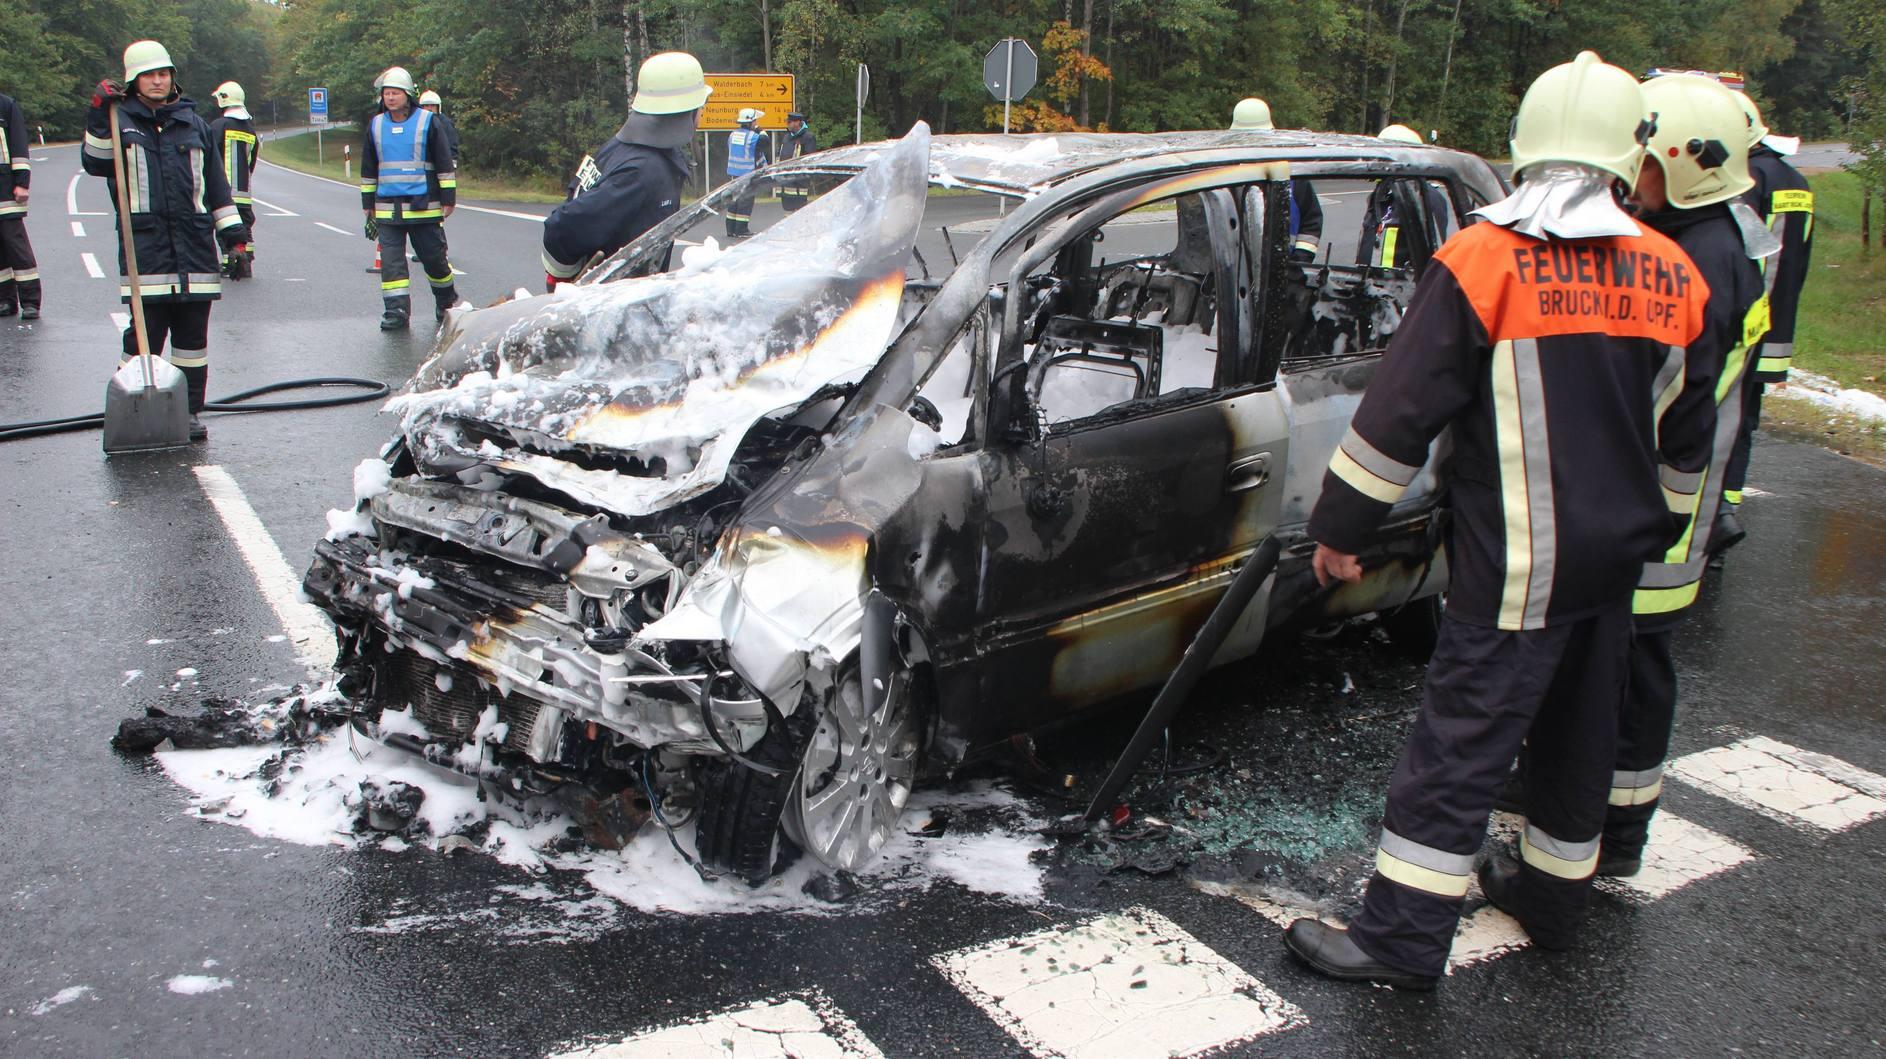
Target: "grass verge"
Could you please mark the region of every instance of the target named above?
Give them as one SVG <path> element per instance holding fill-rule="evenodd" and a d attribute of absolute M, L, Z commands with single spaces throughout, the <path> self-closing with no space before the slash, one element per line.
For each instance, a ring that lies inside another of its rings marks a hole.
<path fill-rule="evenodd" d="M 321 132 L 318 146 L 315 133 L 306 133 L 265 141 L 261 157 L 271 162 L 303 172 L 349 182 L 357 179 L 361 152 L 359 130 L 348 128 Z M 464 198 L 478 200 L 537 203 L 563 202 L 564 194 L 554 181 L 546 179 L 527 180 L 480 175 L 474 169 L 459 174 L 458 193 Z M 352 148 L 354 169 L 350 177 L 344 168 L 343 147 Z"/>

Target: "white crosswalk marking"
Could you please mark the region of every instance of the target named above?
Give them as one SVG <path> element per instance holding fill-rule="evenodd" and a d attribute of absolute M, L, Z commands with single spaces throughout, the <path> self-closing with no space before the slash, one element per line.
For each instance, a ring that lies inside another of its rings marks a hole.
<path fill-rule="evenodd" d="M 1845 782 L 1838 782 L 1829 775 L 1839 775 L 1879 791 L 1886 780 L 1837 759 L 1812 754 L 1771 740 L 1748 740 L 1684 756 L 1669 765 L 1669 775 L 1784 823 L 1837 833 L 1886 814 L 1886 800 L 1866 794 Z"/>
<path fill-rule="evenodd" d="M 82 222 L 74 220 L 70 222 L 72 233 L 75 238 L 85 238 L 86 231 Z"/>
<path fill-rule="evenodd" d="M 90 278 L 101 279 L 105 278 L 105 274 L 95 255 L 89 251 L 81 254 L 82 261 Z"/>
<path fill-rule="evenodd" d="M 1304 1023 L 1301 1011 L 1161 915 L 1140 907 L 1063 928 L 1053 928 L 932 957 L 932 962 L 951 983 L 1035 1055 L 1082 1059 L 1149 1056 L 1190 1056 L 1237 1044 Z"/>
<path fill-rule="evenodd" d="M 1660 811 L 1652 820 L 1642 868 L 1636 876 L 1598 880 L 1599 887 L 1616 895 L 1654 901 L 1699 880 L 1735 867 L 1756 857 L 1752 851 L 1717 833 L 1666 811 Z"/>
<path fill-rule="evenodd" d="M 646 1031 L 616 1043 L 589 1046 L 553 1054 L 549 1059 L 739 1059 L 883 1059 L 881 1051 L 822 994 L 812 991 L 759 1001 L 721 1014 L 677 1025 Z"/>
<path fill-rule="evenodd" d="M 267 202 L 259 198 L 253 198 L 254 205 L 265 207 L 273 212 L 261 215 L 268 217 L 296 217 L 300 214 L 273 203 Z"/>
<path fill-rule="evenodd" d="M 1517 922 L 1491 905 L 1484 905 L 1461 919 L 1450 953 L 1448 967 L 1449 972 L 1491 959 L 1529 944 L 1529 940 Z M 1197 882 L 1192 885 L 1201 892 L 1230 897 L 1249 907 L 1281 929 L 1300 918 L 1312 918 L 1336 926 L 1346 925 L 1342 920 L 1319 909 L 1269 895 L 1257 888 L 1218 883 Z M 1469 887 L 1469 903 L 1483 899 L 1476 879 Z"/>

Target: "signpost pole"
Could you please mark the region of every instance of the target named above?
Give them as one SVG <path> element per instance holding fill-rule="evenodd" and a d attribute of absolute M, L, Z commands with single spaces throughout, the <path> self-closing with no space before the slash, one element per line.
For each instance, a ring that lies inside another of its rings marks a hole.
<path fill-rule="evenodd" d="M 1013 84 L 1014 50 L 1016 39 L 1010 38 L 1004 41 L 1006 54 L 1006 72 L 1003 86 L 1004 106 L 1004 114 L 1003 131 L 1006 136 L 1010 133 L 1010 110 L 1013 97 Z"/>
<path fill-rule="evenodd" d="M 322 127 L 316 126 L 317 144 L 317 166 L 324 165 L 324 147 L 322 137 Z"/>

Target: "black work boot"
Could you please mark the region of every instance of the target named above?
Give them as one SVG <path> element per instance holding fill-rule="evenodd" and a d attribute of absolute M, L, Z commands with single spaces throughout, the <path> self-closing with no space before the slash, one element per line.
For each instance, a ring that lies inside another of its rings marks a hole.
<path fill-rule="evenodd" d="M 206 441 L 209 433 L 207 426 L 198 415 L 193 413 L 189 418 L 188 437 L 190 442 L 196 443 Z"/>
<path fill-rule="evenodd" d="M 1522 866 L 1517 860 L 1495 852 L 1480 867 L 1477 873 L 1481 888 L 1490 904 L 1518 921 L 1534 944 L 1543 949 L 1561 951 L 1576 945 L 1575 933 L 1559 929 L 1544 929 L 1528 921 L 1519 891 L 1525 884 Z"/>
<path fill-rule="evenodd" d="M 1601 847 L 1600 857 L 1596 866 L 1595 875 L 1599 877 L 1616 878 L 1625 878 L 1637 875 L 1642 869 L 1642 850 L 1619 850 L 1615 852 L 1608 848 Z"/>
<path fill-rule="evenodd" d="M 381 330 L 386 331 L 402 330 L 408 328 L 408 314 L 395 310 L 389 309 L 384 312 L 379 325 Z"/>
<path fill-rule="evenodd" d="M 1736 506 L 1726 503 L 1719 506 L 1711 530 L 1707 548 L 1708 555 L 1715 556 L 1722 554 L 1746 538 L 1747 532 L 1740 522 L 1736 512 Z"/>
<path fill-rule="evenodd" d="M 35 321 L 39 319 L 41 315 L 40 306 L 36 304 L 21 305 L 20 312 L 20 319 L 24 321 Z"/>
<path fill-rule="evenodd" d="M 1334 927 L 1314 919 L 1302 918 L 1291 923 L 1284 933 L 1284 944 L 1289 951 L 1313 970 L 1339 981 L 1372 982 L 1421 991 L 1432 991 L 1435 987 L 1438 977 L 1415 974 L 1387 965 L 1362 952 L 1344 928 Z"/>
<path fill-rule="evenodd" d="M 18 305 L 10 299 L 4 301 L 0 301 L 0 318 L 4 318 L 16 316 L 20 310 Z"/>

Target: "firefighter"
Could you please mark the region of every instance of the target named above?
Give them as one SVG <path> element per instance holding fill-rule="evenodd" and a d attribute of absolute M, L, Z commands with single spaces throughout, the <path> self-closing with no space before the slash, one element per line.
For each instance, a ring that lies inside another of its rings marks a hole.
<path fill-rule="evenodd" d="M 419 95 L 419 106 L 433 115 L 433 119 L 443 127 L 449 145 L 452 167 L 455 172 L 461 168 L 462 160 L 460 145 L 460 137 L 453 122 L 442 111 L 442 98 L 438 92 L 429 88 Z"/>
<path fill-rule="evenodd" d="M 729 134 L 726 175 L 730 182 L 767 167 L 771 163 L 768 136 L 755 127 L 765 115 L 755 108 L 744 108 L 736 116 L 738 128 Z M 749 191 L 728 204 L 725 216 L 726 234 L 732 239 L 743 239 L 750 235 L 750 223 L 755 194 Z"/>
<path fill-rule="evenodd" d="M 1646 100 L 1659 117 L 1649 145 L 1651 159 L 1635 192 L 1645 224 L 1677 241 L 1694 263 L 1709 292 L 1706 322 L 1714 355 L 1710 399 L 1718 405 L 1710 462 L 1701 480 L 1678 483 L 1695 500 L 1676 543 L 1646 567 L 1633 603 L 1634 623 L 1628 682 L 1619 716 L 1618 749 L 1598 873 L 1607 876 L 1636 875 L 1661 791 L 1663 769 L 1679 694 L 1672 653 L 1675 630 L 1698 594 L 1731 452 L 1740 433 L 1746 378 L 1753 354 L 1768 326 L 1760 259 L 1779 250 L 1778 243 L 1740 199 L 1754 185 L 1747 166 L 1748 121 L 1729 90 L 1711 78 L 1685 74 L 1656 77 L 1644 86 Z M 1748 210 L 1748 239 L 1734 213 Z M 1528 783 L 1537 765 L 1536 756 L 1527 762 Z"/>
<path fill-rule="evenodd" d="M 102 80 L 92 97 L 81 154 L 83 171 L 106 179 L 117 202 L 109 107 L 119 112 L 132 231 L 119 227 L 121 274 L 125 273 L 124 240 L 133 240 L 142 289 L 134 293 L 127 282 L 121 285 L 121 300 L 141 297 L 149 351 L 159 356 L 168 338 L 171 361 L 186 377 L 191 441 L 205 441 L 208 431 L 199 417 L 206 400 L 210 303 L 220 297 L 220 241 L 225 248 L 250 241 L 221 167 L 213 163 L 215 146 L 210 129 L 176 85 L 174 64 L 163 44 L 142 39 L 124 50 L 124 84 Z M 123 358 L 128 359 L 139 351 L 132 323 L 123 334 Z"/>
<path fill-rule="evenodd" d="M 1290 182 L 1289 222 L 1290 248 L 1287 255 L 1291 261 L 1312 262 L 1320 249 L 1323 226 L 1323 210 L 1310 181 L 1292 178 Z M 1235 105 L 1230 131 L 1272 131 L 1274 127 L 1271 111 L 1266 101 L 1248 96 Z"/>
<path fill-rule="evenodd" d="M 224 255 L 224 275 L 235 280 L 251 277 L 254 252 L 253 241 L 256 219 L 251 192 L 252 175 L 259 160 L 260 146 L 250 114 L 246 109 L 246 96 L 241 84 L 231 81 L 218 85 L 211 97 L 224 111 L 210 126 L 217 153 L 239 214 L 250 235 L 249 244 L 231 247 Z"/>
<path fill-rule="evenodd" d="M 594 259 L 611 254 L 675 212 L 691 169 L 684 148 L 698 127 L 700 112 L 711 93 L 697 58 L 681 51 L 652 55 L 638 70 L 636 93 L 623 126 L 592 156 L 584 157 L 570 185 L 570 198 L 550 213 L 544 224 L 542 255 L 548 290 L 575 279 Z"/>
<path fill-rule="evenodd" d="M 24 222 L 30 195 L 31 161 L 26 121 L 17 102 L 7 95 L 0 94 L 0 317 L 18 316 L 27 321 L 38 320 L 41 311 L 42 293 L 36 262 Z"/>
<path fill-rule="evenodd" d="M 1763 260 L 1764 279 L 1769 299 L 1769 331 L 1752 355 L 1756 359 L 1747 384 L 1740 431 L 1725 476 L 1723 497 L 1710 538 L 1711 565 L 1720 565 L 1720 554 L 1747 536 L 1737 514 L 1743 496 L 1754 431 L 1758 423 L 1765 384 L 1786 382 L 1790 368 L 1795 326 L 1801 291 L 1808 274 L 1814 223 L 1814 195 L 1807 180 L 1785 160 L 1784 153 L 1773 144 L 1758 108 L 1749 97 L 1738 91 L 1735 96 L 1749 122 L 1749 174 L 1754 183 L 1745 200 L 1758 212 L 1783 245 L 1778 257 Z"/>
<path fill-rule="evenodd" d="M 394 65 L 375 80 L 380 101 L 363 142 L 361 174 L 362 206 L 372 227 L 377 229 L 383 302 L 382 330 L 406 329 L 410 313 L 410 285 L 406 252 L 408 238 L 423 267 L 435 301 L 435 319 L 440 320 L 459 301 L 443 235 L 443 222 L 455 209 L 456 173 L 444 126 L 428 111 L 414 108 L 415 87 L 408 70 Z"/>
<path fill-rule="evenodd" d="M 1373 267 L 1406 268 L 1412 265 L 1409 244 L 1402 238 L 1404 222 L 1398 215 L 1396 188 L 1400 182 L 1384 180 L 1378 182 L 1370 194 L 1358 239 L 1358 263 Z M 1423 181 L 1420 187 L 1430 233 L 1442 231 L 1439 226 L 1450 213 L 1445 194 L 1433 183 Z M 1382 129 L 1377 138 L 1392 142 L 1422 146 L 1423 142 L 1416 132 L 1404 125 L 1394 124 Z"/>
<path fill-rule="evenodd" d="M 794 110 L 787 115 L 787 130 L 780 149 L 780 161 L 806 157 L 818 149 L 815 135 L 808 125 L 804 114 Z M 782 181 L 778 186 L 781 204 L 786 213 L 795 212 L 807 203 L 810 190 L 809 178 L 799 177 Z"/>
<path fill-rule="evenodd" d="M 1428 989 L 1443 972 L 1497 789 L 1525 738 L 1533 746 L 1531 810 L 1520 840 L 1520 864 L 1497 855 L 1478 870 L 1483 890 L 1543 947 L 1563 947 L 1575 937 L 1588 898 L 1611 777 L 1617 707 L 1630 635 L 1629 600 L 1645 560 L 1669 545 L 1675 520 L 1661 480 L 1694 476 L 1706 462 L 1712 416 L 1687 348 L 1701 336 L 1706 287 L 1678 246 L 1629 217 L 1616 194 L 1637 180 L 1650 116 L 1635 78 L 1586 51 L 1535 80 L 1519 106 L 1511 146 L 1518 189 L 1442 246 L 1427 269 L 1330 465 L 1309 525 L 1317 580 L 1360 580 L 1358 554 L 1428 459 L 1430 442 L 1451 428 L 1449 595 L 1418 718 L 1392 775 L 1375 867 L 1360 914 L 1347 929 L 1304 918 L 1286 929 L 1285 945 L 1310 967 L 1333 978 Z"/>

